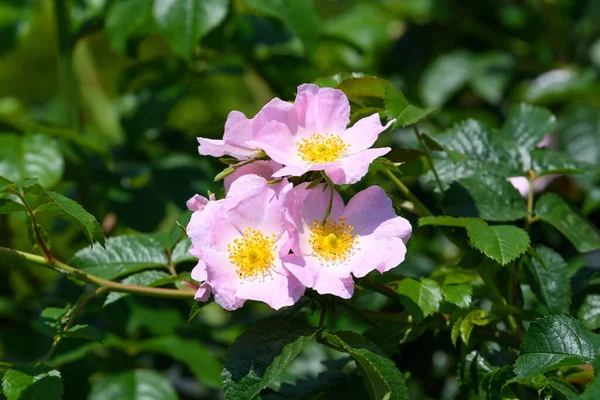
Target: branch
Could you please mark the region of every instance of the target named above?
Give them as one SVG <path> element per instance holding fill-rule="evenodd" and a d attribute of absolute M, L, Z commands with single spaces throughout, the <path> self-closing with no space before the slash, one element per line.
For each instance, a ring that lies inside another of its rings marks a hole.
<path fill-rule="evenodd" d="M 0 253 L 20 259 L 32 264 L 50 269 L 73 278 L 80 281 L 101 287 L 106 286 L 108 291 L 110 291 L 162 298 L 185 299 L 193 298 L 195 291 L 191 290 L 187 290 L 156 288 L 125 284 L 104 279 L 73 267 L 57 260 L 51 263 L 43 257 L 33 254 L 11 249 L 0 247 Z"/>

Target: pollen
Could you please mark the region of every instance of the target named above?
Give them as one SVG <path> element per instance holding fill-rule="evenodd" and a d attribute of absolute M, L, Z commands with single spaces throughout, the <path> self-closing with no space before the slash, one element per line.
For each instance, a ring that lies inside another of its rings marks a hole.
<path fill-rule="evenodd" d="M 276 235 L 266 236 L 259 230 L 248 228 L 244 232 L 241 239 L 235 239 L 232 243 L 228 245 L 228 252 L 230 261 L 237 267 L 238 276 L 242 279 L 259 279 L 269 274 L 274 262 L 274 247 Z"/>
<path fill-rule="evenodd" d="M 316 220 L 308 227 L 311 232 L 309 242 L 315 254 L 326 264 L 336 264 L 346 262 L 354 252 L 355 247 L 359 244 L 358 235 L 353 235 L 354 227 L 345 223 L 346 218 L 338 218 L 335 222 L 331 217 L 323 223 Z"/>
<path fill-rule="evenodd" d="M 338 134 L 316 134 L 308 138 L 304 138 L 297 142 L 296 145 L 298 153 L 302 160 L 310 164 L 321 164 L 334 162 L 345 156 L 350 146 L 344 142 Z"/>

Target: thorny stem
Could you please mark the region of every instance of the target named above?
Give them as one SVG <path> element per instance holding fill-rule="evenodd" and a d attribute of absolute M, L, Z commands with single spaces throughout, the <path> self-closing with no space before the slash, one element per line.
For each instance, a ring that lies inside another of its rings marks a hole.
<path fill-rule="evenodd" d="M 193 298 L 195 291 L 191 290 L 186 290 L 146 287 L 142 286 L 125 284 L 104 279 L 75 268 L 57 260 L 51 263 L 43 257 L 29 253 L 11 249 L 0 247 L 0 252 L 5 254 L 24 259 L 32 264 L 44 267 L 71 277 L 83 282 L 98 286 L 106 286 L 108 291 L 110 291 L 156 297 L 178 299 L 188 299 Z"/>
<path fill-rule="evenodd" d="M 443 193 L 444 189 L 436 169 L 429 149 L 425 143 L 419 130 L 416 124 L 411 124 L 413 130 L 420 144 L 424 151 L 436 181 L 441 193 Z"/>

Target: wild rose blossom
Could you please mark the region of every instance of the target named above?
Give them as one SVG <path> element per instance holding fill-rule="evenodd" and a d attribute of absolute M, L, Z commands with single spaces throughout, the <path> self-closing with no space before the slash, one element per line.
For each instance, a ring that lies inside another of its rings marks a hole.
<path fill-rule="evenodd" d="M 198 150 L 201 155 L 207 155 L 215 157 L 220 157 L 227 155 L 234 157 L 240 160 L 244 160 L 256 157 L 260 150 L 248 143 L 254 136 L 256 131 L 267 127 L 274 121 L 278 121 L 286 118 L 285 114 L 292 106 L 290 103 L 274 98 L 262 108 L 254 118 L 249 119 L 242 113 L 238 111 L 233 111 L 229 113 L 225 126 L 224 138 L 221 140 L 202 138 L 196 138 L 200 144 Z"/>
<path fill-rule="evenodd" d="M 269 160 L 257 160 L 245 165 L 238 168 L 230 175 L 224 178 L 224 185 L 225 193 L 228 193 L 230 187 L 233 182 L 242 176 L 250 174 L 254 174 L 264 178 L 269 181 L 273 179 L 272 176 L 274 172 L 282 168 L 282 165 L 276 162 Z"/>
<path fill-rule="evenodd" d="M 326 216 L 331 194 L 329 190 L 324 190 L 324 183 L 311 189 L 306 189 L 308 183 L 303 183 L 285 194 L 285 201 L 289 208 L 293 254 L 283 256 L 284 266 L 294 274 L 306 287 L 310 287 L 322 294 L 333 294 L 343 298 L 351 298 L 354 288 L 352 276 L 363 277 L 374 269 L 382 273 L 395 267 L 403 261 L 406 253 L 406 243 L 411 235 L 412 227 L 406 219 L 396 216 L 390 200 L 383 189 L 377 186 L 372 186 L 356 194 L 346 206 L 338 193 L 334 191 L 329 216 Z"/>
<path fill-rule="evenodd" d="M 324 171 L 335 184 L 349 184 L 357 182 L 367 173 L 369 164 L 376 158 L 389 152 L 391 148 L 370 148 L 375 142 L 379 134 L 389 127 L 392 121 L 382 127 L 378 113 L 357 121 L 352 127 L 347 128 L 350 121 L 350 106 L 347 97 L 341 90 L 330 88 L 323 88 L 310 84 L 305 84 L 300 86 L 293 106 L 283 114 L 278 114 L 279 120 L 273 119 L 256 130 L 253 139 L 248 142 L 248 146 L 261 149 L 273 160 L 286 166 L 273 175 L 274 177 L 299 176 L 309 171 Z"/>
<path fill-rule="evenodd" d="M 207 280 L 206 269 L 206 264 L 200 259 L 192 271 L 191 275 L 192 279 L 201 283 L 194 297 L 198 301 L 204 302 L 209 300 L 212 289 L 206 281 Z M 207 204 L 211 201 L 215 201 L 215 195 L 210 193 L 209 198 L 196 194 L 185 203 L 188 209 L 197 213 L 203 211 Z M 196 257 L 200 257 L 199 249 L 192 246 L 190 253 Z"/>
<path fill-rule="evenodd" d="M 290 244 L 284 216 L 284 207 L 278 196 L 292 189 L 291 183 L 280 189 L 277 185 L 269 185 L 265 179 L 253 174 L 241 176 L 232 183 L 226 199 L 208 202 L 201 212 L 194 212 L 186 230 L 192 242 L 191 254 L 199 257 L 204 264 L 199 263 L 192 273 L 194 279 L 206 278 L 206 283 L 211 287 L 216 302 L 229 311 L 242 306 L 246 300 L 262 301 L 275 309 L 294 304 L 303 293 L 305 288 L 282 264 L 280 255 L 289 254 Z"/>

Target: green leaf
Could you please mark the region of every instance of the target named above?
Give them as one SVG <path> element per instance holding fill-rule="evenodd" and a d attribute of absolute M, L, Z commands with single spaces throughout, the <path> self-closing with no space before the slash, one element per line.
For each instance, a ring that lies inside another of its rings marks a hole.
<path fill-rule="evenodd" d="M 222 375 L 224 389 L 226 398 L 237 399 L 249 399 L 259 394 L 261 390 L 268 386 L 301 351 L 313 338 L 318 328 L 307 326 L 296 319 L 289 317 L 273 317 L 260 321 L 238 337 L 230 347 L 225 358 L 225 365 Z"/>
<path fill-rule="evenodd" d="M 108 37 L 113 48 L 121 53 L 125 53 L 127 39 L 134 34 L 141 27 L 151 21 L 152 17 L 152 2 L 145 0 L 123 0 L 113 3 L 107 14 L 105 26 Z"/>
<path fill-rule="evenodd" d="M 102 335 L 95 327 L 85 324 L 79 324 L 81 325 L 76 325 L 61 333 L 62 337 L 88 339 L 96 341 L 102 341 Z"/>
<path fill-rule="evenodd" d="M 400 90 L 396 88 L 393 84 L 388 82 L 385 88 L 385 107 L 387 115 L 389 119 L 396 119 L 394 126 L 405 127 L 418 122 L 437 109 L 434 108 L 426 109 L 421 109 L 410 104 Z"/>
<path fill-rule="evenodd" d="M 592 164 L 598 164 L 600 161 L 600 113 L 598 108 L 594 105 L 586 103 L 572 103 L 565 108 L 559 115 L 558 122 L 558 136 L 560 147 L 575 160 Z"/>
<path fill-rule="evenodd" d="M 63 175 L 64 161 L 57 140 L 41 134 L 28 134 L 21 136 L 13 134 L 0 134 L 0 174 L 10 180 L 15 181 L 21 180 L 27 178 L 38 178 L 40 185 L 47 188 L 58 184 Z"/>
<path fill-rule="evenodd" d="M 424 278 L 420 281 L 409 278 L 405 278 L 398 284 L 397 291 L 403 296 L 402 301 L 405 306 L 418 322 L 424 317 L 431 315 L 438 311 L 442 298 L 441 288 L 437 282 L 430 279 Z"/>
<path fill-rule="evenodd" d="M 372 98 L 384 99 L 386 94 L 386 89 L 388 82 L 387 80 L 377 77 L 364 75 L 365 76 L 355 76 L 344 79 L 335 87 L 341 90 L 351 99 Z"/>
<path fill-rule="evenodd" d="M 492 104 L 497 104 L 502 100 L 504 92 L 510 80 L 511 71 L 515 64 L 512 56 L 506 53 L 494 52 L 477 55 L 473 64 L 472 73 L 469 82 L 474 91 L 482 98 Z"/>
<path fill-rule="evenodd" d="M 448 216 L 432 216 L 428 217 L 420 217 L 418 223 L 419 227 L 431 225 L 434 226 L 442 226 L 459 227 L 466 228 L 467 223 L 468 219 L 466 218 L 459 218 Z"/>
<path fill-rule="evenodd" d="M 587 363 L 591 363 L 600 351 L 600 336 L 587 331 L 580 321 L 566 316 L 549 316 L 531 323 L 526 333 L 520 348 L 520 357 L 516 360 L 515 369 L 517 377 L 521 380 L 530 379 L 537 375 L 562 367 Z"/>
<path fill-rule="evenodd" d="M 178 396 L 168 379 L 163 375 L 153 370 L 139 369 L 113 374 L 108 374 L 103 376 L 92 385 L 88 399 L 93 400 L 177 400 Z"/>
<path fill-rule="evenodd" d="M 228 166 L 216 175 L 214 179 L 214 182 L 217 182 L 232 174 L 236 171 L 236 168 L 231 166 Z"/>
<path fill-rule="evenodd" d="M 467 308 L 471 305 L 472 295 L 472 286 L 465 284 L 460 284 L 456 285 L 444 285 L 442 288 L 442 293 L 444 301 L 454 304 L 460 308 Z"/>
<path fill-rule="evenodd" d="M 451 185 L 445 193 L 442 206 L 447 213 L 456 216 L 478 218 L 493 221 L 512 221 L 521 219 L 527 216 L 526 202 L 515 187 L 504 178 L 489 174 L 482 173 L 477 176 L 461 179 Z"/>
<path fill-rule="evenodd" d="M 122 283 L 130 285 L 153 287 L 161 286 L 174 281 L 174 277 L 162 271 L 149 270 L 147 271 L 143 271 L 129 276 L 122 280 Z M 102 307 L 104 307 L 128 295 L 127 293 L 115 292 L 110 292 L 107 297 Z"/>
<path fill-rule="evenodd" d="M 342 331 L 334 334 L 324 333 L 325 338 L 332 343 L 345 349 L 354 360 L 361 375 L 371 399 L 376 400 L 384 399 L 389 400 L 408 400 L 408 391 L 403 377 L 393 361 L 386 357 L 371 343 L 358 334 L 348 331 Z"/>
<path fill-rule="evenodd" d="M 535 212 L 541 220 L 546 222 L 558 229 L 563 235 L 567 237 L 579 252 L 587 252 L 600 249 L 600 235 L 596 229 L 590 225 L 588 221 L 582 217 L 574 210 L 559 196 L 553 193 L 544 194 L 536 203 Z"/>
<path fill-rule="evenodd" d="M 562 152 L 545 149 L 536 149 L 531 152 L 532 169 L 538 177 L 551 174 L 572 174 L 593 173 L 596 168 L 594 165 L 581 163 L 577 161 L 567 154 Z"/>
<path fill-rule="evenodd" d="M 106 248 L 96 245 L 91 248 L 85 248 L 77 252 L 70 261 L 70 265 L 87 272 L 99 276 L 105 279 L 112 279 L 146 269 L 157 267 L 164 267 L 169 263 L 166 255 L 158 242 L 149 236 L 141 235 L 123 235 L 110 238 L 106 241 Z"/>
<path fill-rule="evenodd" d="M 262 13 L 279 19 L 288 25 L 290 29 L 301 41 L 304 47 L 304 53 L 311 58 L 316 50 L 320 34 L 322 24 L 320 20 L 318 11 L 313 0 L 297 0 L 289 2 L 278 0 L 246 0 L 246 3 L 252 8 Z"/>
<path fill-rule="evenodd" d="M 207 386 L 213 388 L 219 388 L 221 385 L 221 372 L 223 368 L 223 364 L 221 360 L 197 341 L 190 339 L 181 338 L 177 336 L 164 336 L 138 342 L 137 348 L 141 351 L 163 354 L 187 365 L 198 381 Z"/>
<path fill-rule="evenodd" d="M 582 304 L 579 309 L 578 314 L 579 318 L 587 329 L 594 330 L 600 329 L 600 294 L 588 294 L 584 299 Z"/>
<path fill-rule="evenodd" d="M 539 245 L 535 246 L 535 250 L 543 261 L 543 263 L 535 257 L 527 256 L 525 264 L 525 271 L 527 278 L 532 290 L 540 302 L 547 307 L 551 314 L 568 314 L 571 301 L 571 286 L 566 263 L 560 254 L 547 247 Z"/>
<path fill-rule="evenodd" d="M 35 193 L 41 195 L 51 201 L 37 207 L 34 212 L 45 212 L 65 220 L 79 227 L 83 232 L 90 243 L 97 241 L 100 245 L 104 245 L 105 241 L 104 233 L 97 220 L 75 201 L 56 192 L 50 191 L 39 192 Z"/>
<path fill-rule="evenodd" d="M 515 375 L 511 366 L 504 366 L 485 375 L 481 382 L 481 389 L 485 391 L 488 395 L 488 400 L 501 400 L 509 398 L 514 398 L 514 395 L 510 397 L 506 397 L 502 394 L 508 394 L 507 385 L 515 381 Z"/>
<path fill-rule="evenodd" d="M 0 198 L 0 214 L 10 213 L 11 212 L 26 211 L 25 207 L 21 204 L 17 202 L 10 199 Z"/>
<path fill-rule="evenodd" d="M 187 60 L 191 60 L 193 57 L 194 50 L 199 40 L 222 22 L 226 15 L 228 10 L 229 0 L 161 0 L 154 2 L 153 11 L 154 18 L 164 39 L 175 52 Z"/>
<path fill-rule="evenodd" d="M 476 325 L 483 326 L 487 325 L 490 321 L 486 317 L 485 311 L 481 309 L 477 309 L 470 312 L 463 318 L 460 321 L 460 334 L 461 338 L 465 344 L 468 344 L 473 329 Z"/>
<path fill-rule="evenodd" d="M 188 238 L 184 238 L 176 244 L 171 255 L 171 261 L 176 265 L 183 262 L 197 261 L 197 257 L 192 256 L 189 252 L 191 246 L 191 242 Z"/>
<path fill-rule="evenodd" d="M 489 257 L 503 265 L 507 264 L 525 252 L 529 246 L 530 239 L 528 234 L 523 230 L 515 226 L 507 225 L 502 225 L 488 226 L 485 222 L 475 219 L 470 219 L 467 224 L 467 232 L 471 241 L 476 248 Z"/>
<path fill-rule="evenodd" d="M 575 388 L 571 384 L 553 376 L 548 378 L 549 385 L 552 389 L 554 396 L 557 400 L 578 400 L 579 394 Z"/>
<path fill-rule="evenodd" d="M 446 103 L 453 95 L 463 88 L 469 79 L 472 69 L 472 58 L 470 53 L 460 50 L 458 50 L 451 53 L 440 56 L 427 68 L 423 74 L 420 85 L 420 95 L 426 105 L 430 107 L 439 107 Z"/>
<path fill-rule="evenodd" d="M 61 400 L 63 390 L 61 376 L 60 372 L 51 368 L 44 366 L 30 367 L 32 366 L 14 366 L 5 372 L 2 381 L 2 389 L 7 400 L 35 400 L 39 399 L 48 400 Z"/>

